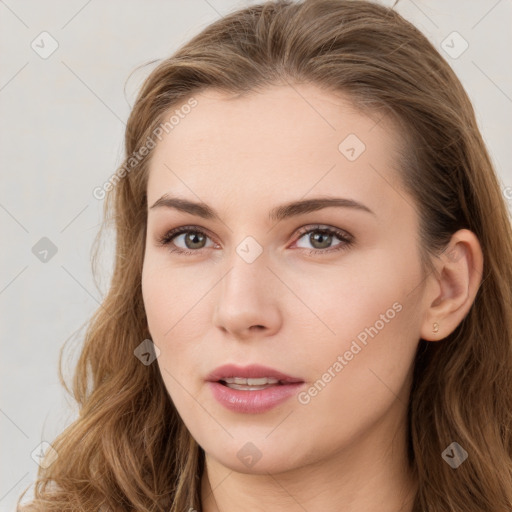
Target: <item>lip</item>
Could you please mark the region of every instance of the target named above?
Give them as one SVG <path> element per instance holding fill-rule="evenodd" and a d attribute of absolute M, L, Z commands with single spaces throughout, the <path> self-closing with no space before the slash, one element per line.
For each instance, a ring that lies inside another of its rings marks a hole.
<path fill-rule="evenodd" d="M 301 379 L 290 376 L 271 368 L 259 365 L 252 365 L 244 367 L 229 364 L 217 368 L 207 376 L 207 384 L 216 400 L 222 405 L 233 412 L 251 414 L 265 412 L 273 408 L 295 395 L 306 383 Z M 251 391 L 232 389 L 219 382 L 222 378 L 237 377 L 253 378 L 270 377 L 280 380 L 279 384 L 271 385 L 264 389 Z"/>
<path fill-rule="evenodd" d="M 206 380 L 212 382 L 217 382 L 222 379 L 233 377 L 254 378 L 269 377 L 277 379 L 282 382 L 288 384 L 300 383 L 304 382 L 302 379 L 290 376 L 269 367 L 255 364 L 243 367 L 232 364 L 227 364 L 217 368 L 206 377 Z"/>

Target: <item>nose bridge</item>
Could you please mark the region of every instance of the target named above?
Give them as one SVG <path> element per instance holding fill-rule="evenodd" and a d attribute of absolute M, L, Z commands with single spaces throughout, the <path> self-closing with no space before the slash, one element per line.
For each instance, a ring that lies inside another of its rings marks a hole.
<path fill-rule="evenodd" d="M 244 241 L 237 246 L 229 259 L 229 270 L 225 276 L 221 288 L 222 300 L 233 300 L 240 304 L 254 302 L 264 299 L 265 290 L 270 291 L 268 281 L 272 274 L 267 267 L 267 259 L 262 247 L 258 254 L 256 254 L 256 248 L 253 242 Z"/>
<path fill-rule="evenodd" d="M 279 318 L 276 284 L 274 275 L 267 267 L 268 261 L 262 246 L 254 239 L 246 239 L 251 237 L 247 237 L 236 247 L 229 259 L 229 268 L 222 280 L 217 295 L 214 316 L 214 322 L 217 326 L 233 332 L 248 330 L 255 325 L 274 329 Z"/>
<path fill-rule="evenodd" d="M 227 259 L 230 270 L 225 278 L 224 289 L 232 288 L 234 284 L 238 291 L 238 284 L 243 285 L 243 281 L 247 279 L 247 286 L 253 286 L 258 283 L 250 282 L 256 280 L 267 279 L 269 271 L 266 267 L 268 260 L 268 251 L 265 250 L 263 241 L 264 233 L 262 232 L 256 235 L 247 234 L 247 230 L 244 231 L 243 227 L 249 224 L 240 218 L 242 230 L 232 234 L 233 240 L 241 240 L 234 244 Z"/>

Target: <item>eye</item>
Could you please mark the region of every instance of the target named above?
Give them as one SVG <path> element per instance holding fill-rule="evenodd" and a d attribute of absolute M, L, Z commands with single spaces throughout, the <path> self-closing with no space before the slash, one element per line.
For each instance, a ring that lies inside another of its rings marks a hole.
<path fill-rule="evenodd" d="M 308 235 L 307 241 L 312 244 L 313 248 L 309 252 L 309 254 L 317 254 L 338 251 L 346 249 L 353 244 L 353 236 L 342 230 L 319 225 L 315 226 L 307 226 L 299 230 L 299 236 L 297 242 Z M 162 236 L 158 241 L 159 245 L 168 247 L 170 252 L 185 255 L 191 255 L 199 253 L 201 250 L 208 247 L 206 243 L 209 237 L 203 230 L 194 226 L 183 226 L 169 231 Z M 174 242 L 179 239 L 184 235 L 180 243 L 185 245 L 181 247 Z M 339 239 L 339 243 L 332 246 L 333 238 Z"/>
<path fill-rule="evenodd" d="M 183 226 L 178 228 L 171 230 L 164 234 L 164 236 L 158 240 L 159 245 L 168 246 L 171 253 L 175 253 L 187 255 L 191 255 L 198 252 L 205 247 L 205 242 L 209 237 L 205 232 L 193 226 Z M 184 234 L 182 241 L 185 245 L 185 248 L 180 247 L 175 244 L 174 239 L 178 240 Z"/>
<path fill-rule="evenodd" d="M 297 241 L 299 241 L 303 238 L 314 247 L 309 252 L 309 254 L 315 254 L 338 251 L 348 249 L 353 243 L 353 237 L 348 233 L 339 229 L 318 225 L 314 226 L 306 226 L 299 231 L 300 236 Z M 332 246 L 333 238 L 337 238 L 340 242 Z"/>

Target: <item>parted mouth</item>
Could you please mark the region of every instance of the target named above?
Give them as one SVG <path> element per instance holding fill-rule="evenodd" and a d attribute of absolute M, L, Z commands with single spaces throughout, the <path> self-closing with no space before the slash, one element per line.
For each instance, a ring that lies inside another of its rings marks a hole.
<path fill-rule="evenodd" d="M 279 385 L 305 382 L 302 379 L 288 375 L 282 372 L 272 368 L 255 364 L 243 367 L 232 364 L 228 364 L 219 367 L 212 371 L 206 378 L 207 381 L 214 382 L 218 382 L 232 386 L 260 386 Z"/>
<path fill-rule="evenodd" d="M 278 379 L 266 377 L 258 378 L 231 377 L 233 378 L 226 377 L 220 380 L 221 383 L 231 384 L 246 385 L 253 385 L 282 384 L 283 382 Z"/>

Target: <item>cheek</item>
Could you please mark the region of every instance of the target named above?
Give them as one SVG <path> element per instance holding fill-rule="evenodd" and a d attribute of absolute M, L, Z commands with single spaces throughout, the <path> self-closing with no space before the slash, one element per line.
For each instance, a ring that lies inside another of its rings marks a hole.
<path fill-rule="evenodd" d="M 406 378 L 412 364 L 419 339 L 420 309 L 419 297 L 411 292 L 420 279 L 419 267 L 406 261 L 404 255 L 391 252 L 375 254 L 374 261 L 367 260 L 356 272 L 332 272 L 329 279 L 316 279 L 314 283 L 304 279 L 298 281 L 295 290 L 299 296 L 306 297 L 308 306 L 317 314 L 315 336 L 312 322 L 309 328 L 305 327 L 300 337 L 302 345 L 299 351 L 306 371 L 313 381 L 320 379 L 318 389 L 330 388 L 338 397 L 341 389 L 348 390 L 363 403 L 376 389 L 389 393 L 385 385 L 394 390 L 399 389 Z"/>
<path fill-rule="evenodd" d="M 200 347 L 209 319 L 205 297 L 212 284 L 198 278 L 197 272 L 184 272 L 177 268 L 169 268 L 168 262 L 162 263 L 160 256 L 156 257 L 149 255 L 144 264 L 142 275 L 142 294 L 151 338 L 160 350 L 160 354 L 157 360 L 167 388 L 170 392 L 179 386 L 174 379 L 181 383 L 191 379 L 190 369 L 197 367 L 197 362 L 204 359 L 204 348 Z"/>
<path fill-rule="evenodd" d="M 318 432 L 322 431 L 322 440 L 317 441 L 327 450 L 332 439 L 352 439 L 393 410 L 398 414 L 402 409 L 402 404 L 407 404 L 409 379 L 417 346 L 414 303 L 397 281 L 388 275 L 388 279 L 365 284 L 372 285 L 365 290 L 354 288 L 352 295 L 346 291 L 337 294 L 337 304 L 324 309 L 322 318 L 336 334 L 329 333 L 321 338 L 305 335 L 301 338 L 307 346 L 300 355 L 304 370 L 308 377 L 308 386 L 298 398 L 298 414 L 294 418 L 302 423 L 306 436 L 318 437 Z"/>
<path fill-rule="evenodd" d="M 352 296 L 347 302 L 340 301 L 338 306 L 324 309 L 322 317 L 331 332 L 316 337 L 311 329 L 310 334 L 303 333 L 302 338 L 301 357 L 307 373 L 315 380 L 319 378 L 326 382 L 334 381 L 327 373 L 345 376 L 343 385 L 352 388 L 368 387 L 371 383 L 371 369 L 384 380 L 395 383 L 407 373 L 416 346 L 414 325 L 410 322 L 411 304 L 398 294 L 383 293 L 379 296 L 363 297 Z M 374 374 L 374 383 L 378 385 Z"/>
<path fill-rule="evenodd" d="M 165 255 L 148 253 L 145 258 L 142 274 L 142 293 L 149 326 L 151 334 L 157 339 L 170 338 L 182 318 L 188 320 L 190 312 L 197 306 L 208 285 L 192 272 L 183 269 L 170 267 Z"/>

